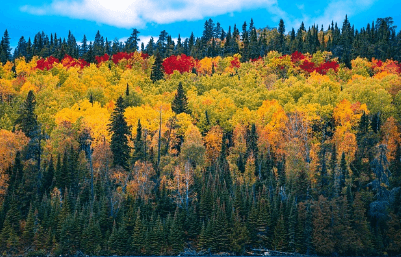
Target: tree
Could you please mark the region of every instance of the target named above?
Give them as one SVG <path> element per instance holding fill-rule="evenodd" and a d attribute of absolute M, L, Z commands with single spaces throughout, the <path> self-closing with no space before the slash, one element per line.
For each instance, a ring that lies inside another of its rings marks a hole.
<path fill-rule="evenodd" d="M 104 40 L 103 36 L 100 35 L 100 31 L 98 30 L 96 34 L 95 39 L 93 45 L 93 49 L 95 57 L 96 56 L 102 56 L 104 53 Z"/>
<path fill-rule="evenodd" d="M 26 136 L 32 139 L 33 138 L 37 136 L 39 132 L 38 130 L 39 128 L 37 120 L 37 115 L 35 114 L 36 100 L 34 93 L 32 90 L 30 90 L 25 101 L 22 106 L 22 109 L 20 110 L 20 114 L 16 121 L 16 124 L 17 128 L 22 130 Z"/>
<path fill-rule="evenodd" d="M 272 244 L 273 244 L 274 249 L 278 251 L 282 251 L 286 250 L 287 246 L 287 244 L 286 233 L 284 225 L 284 220 L 283 215 L 281 215 L 277 222 L 277 223 L 274 230 L 274 236 Z"/>
<path fill-rule="evenodd" d="M 111 118 L 111 122 L 109 125 L 109 130 L 112 134 L 111 139 L 111 143 L 110 147 L 113 154 L 113 164 L 120 166 L 127 170 L 129 166 L 128 165 L 130 150 L 128 143 L 128 139 L 130 135 L 130 127 L 128 126 L 124 116 L 125 108 L 123 97 L 119 97 L 116 104 L 116 107 L 113 112 Z"/>
<path fill-rule="evenodd" d="M 134 150 L 133 163 L 134 163 L 139 160 L 144 160 L 146 155 L 145 150 L 144 142 L 142 134 L 142 126 L 139 118 L 138 121 L 136 132 L 136 137 L 134 143 Z"/>
<path fill-rule="evenodd" d="M 145 227 L 141 219 L 140 213 L 139 209 L 136 216 L 136 218 L 135 225 L 132 237 L 132 244 L 131 244 L 135 254 L 138 255 L 142 254 L 143 248 L 145 245 Z"/>
<path fill-rule="evenodd" d="M 184 113 L 190 114 L 190 110 L 188 108 L 188 101 L 183 88 L 181 81 L 178 86 L 176 94 L 171 106 L 172 110 L 177 114 Z"/>
<path fill-rule="evenodd" d="M 176 254 L 180 253 L 183 249 L 184 245 L 184 240 L 182 228 L 180 222 L 179 223 L 178 209 L 177 209 L 174 215 L 173 221 L 170 229 L 169 238 L 169 242 L 172 248 L 173 253 Z"/>
<path fill-rule="evenodd" d="M 80 49 L 80 56 L 85 56 L 88 50 L 88 44 L 87 39 L 85 34 L 84 37 L 83 37 Z"/>
<path fill-rule="evenodd" d="M 150 77 L 153 82 L 154 83 L 159 80 L 161 80 L 164 78 L 163 69 L 163 65 L 162 67 L 163 60 L 159 52 L 156 53 L 155 61 L 152 67 L 151 75 Z"/>
<path fill-rule="evenodd" d="M 0 46 L 1 51 L 0 56 L 1 61 L 4 65 L 7 61 L 11 60 L 12 54 L 11 56 L 10 38 L 7 30 L 5 30 L 4 35 L 2 38 L 1 43 L 1 48 Z"/>
<path fill-rule="evenodd" d="M 278 30 L 279 35 L 278 37 L 279 49 L 281 53 L 285 53 L 285 34 L 284 36 L 285 31 L 285 27 L 283 19 L 280 19 Z"/>
<path fill-rule="evenodd" d="M 140 32 L 135 28 L 134 28 L 130 36 L 127 40 L 125 46 L 127 52 L 133 52 L 138 50 L 138 41 L 140 41 L 138 35 Z"/>
<path fill-rule="evenodd" d="M 320 195 L 318 201 L 314 203 L 313 210 L 313 228 L 312 241 L 316 249 L 316 253 L 324 255 L 328 255 L 334 252 L 335 241 L 334 240 L 330 217 L 331 217 L 330 202 L 324 196 Z"/>

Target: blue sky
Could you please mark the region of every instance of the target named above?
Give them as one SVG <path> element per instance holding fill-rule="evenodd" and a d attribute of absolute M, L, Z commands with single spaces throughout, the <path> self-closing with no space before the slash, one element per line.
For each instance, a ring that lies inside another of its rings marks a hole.
<path fill-rule="evenodd" d="M 377 0 L 337 0 L 327 1 L 253 0 L 132 0 L 44 0 L 40 1 L 30 0 L 15 0 L 2 3 L 0 30 L 1 35 L 7 29 L 11 38 L 11 46 L 15 47 L 20 37 L 31 38 L 39 31 L 43 31 L 48 34 L 56 32 L 58 36 L 67 37 L 69 29 L 80 42 L 85 34 L 89 40 L 93 40 L 97 31 L 110 40 L 117 38 L 122 41 L 129 36 L 133 28 L 137 28 L 140 32 L 141 39 L 146 43 L 151 36 L 158 37 L 160 31 L 164 29 L 175 39 L 180 34 L 184 38 L 189 36 L 192 30 L 196 36 L 201 36 L 205 19 L 212 18 L 214 22 L 220 22 L 223 28 L 227 31 L 229 25 L 236 23 L 239 28 L 246 20 L 248 24 L 252 17 L 257 28 L 277 26 L 280 18 L 284 20 L 287 33 L 293 26 L 296 30 L 302 21 L 308 26 L 315 24 L 324 25 L 325 30 L 332 19 L 341 25 L 347 13 L 352 24 L 359 28 L 376 19 L 391 16 L 400 30 L 401 24 L 401 0 L 390 0 L 385 2 Z"/>

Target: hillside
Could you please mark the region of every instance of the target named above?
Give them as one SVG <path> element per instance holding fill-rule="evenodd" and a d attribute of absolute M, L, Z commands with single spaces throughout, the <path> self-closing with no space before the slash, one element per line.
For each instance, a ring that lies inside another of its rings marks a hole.
<path fill-rule="evenodd" d="M 262 247 L 281 251 L 323 255 L 396 255 L 401 253 L 401 133 L 401 66 L 396 60 L 356 57 L 346 62 L 327 51 L 281 53 L 269 50 L 263 57 L 245 58 L 240 53 L 224 56 L 199 57 L 182 54 L 165 55 L 134 51 L 94 56 L 91 62 L 66 55 L 60 60 L 55 57 L 19 57 L 0 66 L 0 251 L 5 254 L 70 255 L 79 252 L 90 255 L 177 255 L 187 246 L 197 250 L 242 254 L 248 249 Z"/>

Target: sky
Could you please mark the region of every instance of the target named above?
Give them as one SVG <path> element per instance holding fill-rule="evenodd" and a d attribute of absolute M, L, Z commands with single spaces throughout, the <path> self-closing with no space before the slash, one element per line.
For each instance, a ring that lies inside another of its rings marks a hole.
<path fill-rule="evenodd" d="M 35 34 L 42 31 L 49 35 L 56 32 L 59 37 L 67 37 L 69 31 L 71 31 L 79 43 L 85 34 L 89 40 L 93 40 L 98 29 L 101 35 L 111 41 L 115 39 L 124 40 L 131 34 L 133 28 L 139 29 L 141 42 L 147 43 L 151 35 L 156 39 L 162 30 L 166 30 L 173 38 L 177 38 L 179 34 L 184 38 L 189 37 L 192 31 L 196 37 L 201 37 L 205 20 L 211 18 L 215 23 L 219 22 L 225 31 L 235 23 L 240 29 L 245 20 L 248 25 L 252 17 L 256 28 L 276 27 L 280 19 L 284 20 L 287 33 L 293 28 L 297 29 L 303 20 L 306 27 L 316 24 L 323 25 L 325 30 L 332 21 L 337 22 L 340 28 L 346 14 L 355 28 L 360 28 L 365 26 L 378 18 L 393 17 L 398 32 L 401 27 L 401 0 L 387 0 L 386 2 L 377 0 L 343 0 L 321 1 L 310 0 L 304 1 L 280 0 L 139 0 L 24 0 L 6 1 L 2 0 L 0 24 L 0 30 L 1 36 L 7 28 L 11 39 L 11 47 L 15 48 L 20 37 L 33 38 Z"/>

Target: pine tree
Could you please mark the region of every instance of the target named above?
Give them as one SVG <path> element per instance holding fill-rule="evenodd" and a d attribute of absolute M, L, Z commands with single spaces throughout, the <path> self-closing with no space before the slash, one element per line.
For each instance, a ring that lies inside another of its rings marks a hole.
<path fill-rule="evenodd" d="M 55 175 L 55 171 L 53 158 L 52 155 L 49 162 L 49 167 L 48 165 L 47 170 L 43 177 L 43 181 L 42 186 L 44 191 L 49 192 L 50 192 L 51 187 L 53 183 L 53 179 Z"/>
<path fill-rule="evenodd" d="M 109 125 L 109 130 L 112 134 L 110 147 L 113 154 L 113 164 L 117 166 L 117 165 L 127 170 L 129 166 L 128 164 L 129 158 L 130 148 L 128 144 L 128 137 L 130 134 L 130 127 L 128 126 L 124 116 L 125 108 L 123 97 L 119 97 L 117 101 L 116 107 L 113 112 L 111 118 L 111 122 Z"/>
<path fill-rule="evenodd" d="M 177 114 L 184 113 L 190 114 L 190 111 L 188 107 L 188 101 L 185 93 L 183 89 L 182 83 L 180 82 L 178 86 L 176 94 L 171 106 L 172 110 Z"/>
<path fill-rule="evenodd" d="M 146 153 L 145 152 L 144 141 L 142 133 L 142 128 L 141 123 L 139 118 L 138 121 L 136 132 L 136 137 L 134 142 L 134 146 L 133 163 L 134 163 L 139 160 L 144 161 Z"/>
<path fill-rule="evenodd" d="M 86 54 L 88 50 L 88 44 L 87 39 L 85 34 L 84 33 L 84 37 L 83 37 L 80 49 L 80 55 L 81 57 L 86 55 Z"/>
<path fill-rule="evenodd" d="M 126 51 L 129 52 L 133 52 L 138 50 L 138 41 L 140 41 L 138 35 L 140 32 L 135 28 L 134 28 L 130 36 L 127 40 L 125 46 Z"/>
<path fill-rule="evenodd" d="M 182 228 L 179 221 L 178 214 L 178 209 L 177 209 L 174 216 L 172 225 L 171 226 L 169 236 L 169 244 L 172 248 L 173 253 L 176 254 L 180 253 L 183 250 L 184 246 L 184 240 Z"/>
<path fill-rule="evenodd" d="M 285 251 L 287 248 L 287 241 L 286 237 L 287 233 L 286 234 L 284 223 L 284 219 L 283 215 L 280 215 L 280 217 L 277 222 L 274 231 L 274 236 L 272 244 L 272 246 L 275 250 L 280 251 Z"/>
<path fill-rule="evenodd" d="M 33 209 L 31 205 L 25 225 L 24 230 L 22 234 L 22 238 L 21 238 L 24 245 L 29 248 L 31 245 L 33 241 L 32 241 L 34 237 L 34 227 L 35 219 Z"/>
<path fill-rule="evenodd" d="M 260 245 L 264 247 L 269 249 L 268 244 L 271 239 L 271 231 L 270 224 L 271 226 L 270 207 L 270 202 L 266 199 L 263 196 L 258 202 L 258 217 L 256 222 L 257 228 L 257 234 L 259 246 Z"/>
<path fill-rule="evenodd" d="M 31 89 L 28 93 L 27 97 L 22 106 L 22 109 L 20 110 L 20 114 L 16 121 L 17 128 L 21 129 L 27 137 L 33 138 L 37 136 L 38 134 L 38 128 L 37 115 L 35 114 L 36 100 L 34 93 Z"/>
<path fill-rule="evenodd" d="M 119 241 L 118 234 L 116 226 L 116 221 L 114 221 L 111 234 L 108 240 L 108 251 L 110 255 L 115 255 L 119 254 L 117 250 L 118 243 Z"/>
<path fill-rule="evenodd" d="M 101 233 L 99 225 L 99 223 L 95 223 L 93 219 L 95 218 L 91 217 L 89 219 L 89 223 L 83 231 L 82 238 L 82 245 L 84 249 L 84 253 L 89 255 L 93 255 L 97 254 L 97 250 L 100 248 L 101 238 Z"/>
<path fill-rule="evenodd" d="M 285 31 L 285 27 L 284 22 L 281 18 L 280 20 L 278 30 L 279 35 L 278 37 L 279 51 L 284 54 L 286 53 L 285 38 L 285 34 L 284 36 Z"/>
<path fill-rule="evenodd" d="M 236 214 L 232 213 L 233 219 L 233 224 L 231 229 L 230 238 L 230 251 L 232 251 L 238 255 L 239 255 L 243 254 L 245 250 L 245 246 L 249 241 L 249 234 L 247 229 L 243 222 L 242 222 L 238 213 L 238 211 Z"/>
<path fill-rule="evenodd" d="M 151 75 L 150 77 L 153 82 L 154 83 L 159 80 L 165 79 L 164 78 L 162 62 L 163 64 L 163 60 L 159 52 L 156 53 L 155 61 L 152 67 Z"/>
<path fill-rule="evenodd" d="M 1 49 L 0 56 L 1 61 L 4 65 L 7 61 L 10 61 L 12 56 L 11 51 L 10 42 L 10 38 L 7 30 L 5 30 L 5 31 L 0 44 L 1 44 L 0 51 Z"/>
<path fill-rule="evenodd" d="M 135 225 L 132 237 L 132 246 L 133 250 L 136 255 L 140 255 L 142 254 L 142 250 L 145 245 L 145 228 L 142 222 L 140 215 L 140 211 L 138 211 L 135 223 Z"/>
<path fill-rule="evenodd" d="M 198 244 L 198 249 L 199 251 L 203 251 L 207 249 L 208 245 L 208 238 L 206 234 L 206 230 L 205 223 L 203 223 L 202 226 L 201 231 L 199 235 Z"/>

